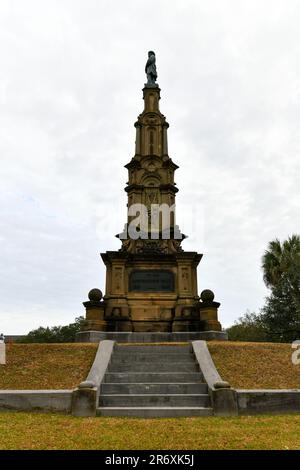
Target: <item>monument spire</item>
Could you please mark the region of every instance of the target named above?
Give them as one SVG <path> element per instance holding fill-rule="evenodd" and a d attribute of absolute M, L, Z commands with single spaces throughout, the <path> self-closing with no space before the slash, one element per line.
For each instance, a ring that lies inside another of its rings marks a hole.
<path fill-rule="evenodd" d="M 129 163 L 125 167 L 128 171 L 128 181 L 125 189 L 128 199 L 128 213 L 124 231 L 117 236 L 123 244 L 118 251 L 108 251 L 100 255 L 106 266 L 106 286 L 104 300 L 99 290 L 92 290 L 89 295 L 89 301 L 85 302 L 87 323 L 85 327 L 87 334 L 94 338 L 94 332 L 101 339 L 108 337 L 123 340 L 122 332 L 130 332 L 128 338 L 140 338 L 139 334 L 149 332 L 151 341 L 153 331 L 158 333 L 157 339 L 171 341 L 177 340 L 179 333 L 182 340 L 223 337 L 217 313 L 220 304 L 214 301 L 214 294 L 210 291 L 204 291 L 200 301 L 197 286 L 197 267 L 203 255 L 196 252 L 182 251 L 181 242 L 185 237 L 176 225 L 175 212 L 175 200 L 178 190 L 173 176 L 178 167 L 172 160 L 168 153 L 168 124 L 159 107 L 160 99 L 160 89 L 157 83 L 156 61 L 154 51 L 149 51 L 145 71 L 148 79 L 143 89 L 144 109 L 135 122 L 136 131 L 135 152 Z"/>
<path fill-rule="evenodd" d="M 134 252 L 153 252 L 170 253 L 182 251 L 181 242 L 185 237 L 176 225 L 175 210 L 175 199 L 178 189 L 174 180 L 174 174 L 178 167 L 172 160 L 168 154 L 168 129 L 169 125 L 159 108 L 160 96 L 160 88 L 155 81 L 157 76 L 154 52 L 149 52 L 149 56 L 146 66 L 147 82 L 143 89 L 144 108 L 135 124 L 136 131 L 135 154 L 129 163 L 125 166 L 128 170 L 128 182 L 125 190 L 128 195 L 128 218 L 124 233 L 117 235 L 122 241 L 122 251 Z M 141 236 L 136 239 L 128 234 L 128 227 L 135 218 L 134 208 L 138 209 L 138 205 L 143 205 L 147 212 L 144 219 Z M 169 209 L 168 219 L 161 216 L 160 212 L 163 208 L 167 213 Z M 165 237 L 166 232 L 170 235 Z M 157 224 L 154 223 L 155 217 Z"/>

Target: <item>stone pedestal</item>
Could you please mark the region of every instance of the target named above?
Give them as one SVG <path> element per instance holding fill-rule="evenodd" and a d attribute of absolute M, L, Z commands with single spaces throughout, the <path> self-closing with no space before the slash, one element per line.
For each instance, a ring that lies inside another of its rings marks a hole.
<path fill-rule="evenodd" d="M 197 277 L 196 268 L 201 259 L 202 255 L 194 252 L 182 252 L 174 254 L 154 253 L 138 253 L 132 254 L 124 252 L 107 252 L 101 255 L 107 269 L 106 284 L 106 293 L 104 298 L 105 308 L 105 320 L 110 325 L 109 331 L 159 332 L 194 331 L 200 331 L 199 298 L 197 294 Z"/>
<path fill-rule="evenodd" d="M 83 326 L 84 331 L 98 330 L 99 331 L 108 331 L 107 324 L 105 317 L 105 302 L 102 301 L 102 292 L 98 289 L 93 289 L 88 293 L 89 300 L 83 303 L 86 310 L 86 319 L 84 327 Z"/>
<path fill-rule="evenodd" d="M 102 293 L 97 289 L 93 289 L 89 294 L 90 300 L 84 303 L 86 310 L 86 324 L 82 332 L 77 335 L 76 342 L 96 342 L 106 339 L 115 340 L 121 342 L 182 342 L 202 339 L 207 340 L 227 340 L 227 333 L 222 330 L 218 318 L 218 308 L 221 304 L 214 301 L 214 295 L 212 291 L 206 290 L 201 293 L 200 299 L 186 298 L 184 303 L 175 296 L 166 297 L 162 300 L 158 294 L 147 297 L 143 292 L 139 298 L 135 298 L 131 310 L 131 295 L 125 296 L 120 303 L 117 298 L 107 296 L 106 300 L 102 301 Z M 173 307 L 166 308 L 166 303 L 173 304 Z M 95 299 L 95 292 L 99 299 Z"/>
<path fill-rule="evenodd" d="M 76 335 L 76 342 L 87 342 L 98 343 L 104 340 L 113 340 L 122 343 L 162 343 L 169 342 L 173 343 L 180 342 L 187 342 L 199 340 L 217 340 L 224 341 L 228 340 L 228 336 L 226 332 L 222 331 L 209 331 L 187 332 L 171 332 L 167 333 L 161 332 L 120 332 L 86 331 L 82 331 Z"/>
<path fill-rule="evenodd" d="M 107 323 L 104 317 L 105 313 L 105 302 L 88 301 L 83 303 L 86 309 L 86 321 L 85 330 L 96 330 L 107 331 Z"/>
<path fill-rule="evenodd" d="M 218 320 L 218 308 L 220 307 L 220 303 L 214 301 L 214 293 L 209 290 L 204 290 L 201 294 L 201 301 L 199 304 L 199 309 L 201 326 L 201 330 L 206 331 L 221 331 L 222 329 L 220 322 Z"/>

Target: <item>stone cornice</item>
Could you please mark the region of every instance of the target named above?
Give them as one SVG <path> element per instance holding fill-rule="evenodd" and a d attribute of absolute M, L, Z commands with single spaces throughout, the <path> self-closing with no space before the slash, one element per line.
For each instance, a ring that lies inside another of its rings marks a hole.
<path fill-rule="evenodd" d="M 141 164 L 140 163 L 137 159 L 133 157 L 129 163 L 123 166 L 128 169 L 132 169 L 134 168 L 139 169 L 141 168 Z"/>
<path fill-rule="evenodd" d="M 196 252 L 185 252 L 185 251 L 172 254 L 154 253 L 131 253 L 120 251 L 108 251 L 100 254 L 105 264 L 108 262 L 111 262 L 111 260 L 125 260 L 134 262 L 143 261 L 143 260 L 148 261 L 159 261 L 168 263 L 169 262 L 189 260 L 190 261 L 192 259 L 198 265 L 204 255 Z M 201 305 L 205 305 L 202 302 Z M 211 305 L 211 303 L 208 304 Z"/>

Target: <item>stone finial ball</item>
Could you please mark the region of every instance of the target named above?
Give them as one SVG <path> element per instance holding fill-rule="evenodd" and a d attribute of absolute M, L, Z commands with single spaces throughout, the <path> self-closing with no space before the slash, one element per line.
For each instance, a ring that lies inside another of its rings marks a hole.
<path fill-rule="evenodd" d="M 89 291 L 88 297 L 90 301 L 101 301 L 101 300 L 103 296 L 101 290 L 97 288 L 95 288 Z"/>
<path fill-rule="evenodd" d="M 212 290 L 206 289 L 201 292 L 201 296 L 200 296 L 202 301 L 205 302 L 213 302 L 214 298 L 214 294 Z"/>

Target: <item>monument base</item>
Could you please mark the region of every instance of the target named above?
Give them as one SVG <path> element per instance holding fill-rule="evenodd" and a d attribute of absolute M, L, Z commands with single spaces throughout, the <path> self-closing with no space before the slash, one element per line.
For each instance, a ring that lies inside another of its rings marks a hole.
<path fill-rule="evenodd" d="M 113 340 L 122 343 L 148 343 L 171 342 L 186 342 L 198 340 L 220 340 L 225 341 L 229 339 L 226 331 L 209 331 L 187 332 L 121 332 L 83 331 L 76 334 L 76 342 L 98 343 L 103 340 Z"/>

